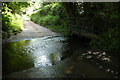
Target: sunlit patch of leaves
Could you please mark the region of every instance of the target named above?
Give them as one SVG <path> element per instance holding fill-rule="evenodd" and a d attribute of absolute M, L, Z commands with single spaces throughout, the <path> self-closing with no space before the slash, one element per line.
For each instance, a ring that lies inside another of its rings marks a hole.
<path fill-rule="evenodd" d="M 82 58 L 91 59 L 96 59 L 108 62 L 112 62 L 113 61 L 109 58 L 111 57 L 109 56 L 104 52 L 95 52 L 89 51 L 87 52 L 82 54 L 81 56 Z"/>
<path fill-rule="evenodd" d="M 2 29 L 3 33 L 2 31 L 3 37 L 3 39 L 9 37 L 14 33 L 15 34 L 19 32 L 23 29 L 24 25 L 24 22 L 22 21 L 24 21 L 22 17 L 21 16 L 17 14 L 13 15 L 12 13 L 8 12 L 6 13 L 2 13 L 2 25 L 3 25 Z"/>
<path fill-rule="evenodd" d="M 114 74 L 117 76 L 118 75 L 118 70 L 120 67 L 118 63 L 115 63 L 116 59 L 115 61 L 110 55 L 109 57 L 108 53 L 100 51 L 88 51 L 86 52 L 85 52 L 78 56 L 76 59 L 78 62 L 81 60 L 85 61 L 90 62 L 90 63 L 95 65 L 99 67 L 97 68 L 104 70 L 106 72 Z M 119 77 L 115 77 L 117 78 Z"/>
<path fill-rule="evenodd" d="M 68 18 L 67 13 L 66 13 L 64 8 L 61 4 L 57 3 L 51 3 L 47 4 L 47 3 L 43 6 L 42 6 L 38 12 L 31 15 L 31 20 L 38 24 L 48 28 L 52 30 L 53 31 L 65 34 L 68 34 L 69 30 L 68 31 L 69 27 Z"/>
<path fill-rule="evenodd" d="M 68 74 L 72 74 L 73 66 L 69 66 L 71 67 L 67 67 L 65 70 L 65 73 Z"/>

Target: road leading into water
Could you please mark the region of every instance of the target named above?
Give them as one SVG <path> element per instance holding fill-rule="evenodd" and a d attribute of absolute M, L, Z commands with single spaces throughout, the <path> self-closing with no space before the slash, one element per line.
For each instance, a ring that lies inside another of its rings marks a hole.
<path fill-rule="evenodd" d="M 3 74 L 5 78 L 119 78 L 118 74 L 118 70 L 120 69 L 118 62 L 112 58 L 113 57 L 104 52 L 95 51 L 91 50 L 91 48 L 85 40 L 74 36 L 69 37 L 67 36 L 53 36 L 56 35 L 60 35 L 47 29 L 34 23 L 31 21 L 25 21 L 25 26 L 24 30 L 20 33 L 10 38 L 11 39 L 9 40 L 14 42 L 9 42 L 4 44 L 3 47 L 3 71 L 4 73 Z"/>
<path fill-rule="evenodd" d="M 9 41 L 24 40 L 25 39 L 33 38 L 37 38 L 45 36 L 49 36 L 58 35 L 58 33 L 53 32 L 50 30 L 46 28 L 34 23 L 35 22 L 29 21 L 25 21 L 25 25 L 23 30 L 20 34 L 19 32 L 18 34 L 13 36 L 9 38 Z"/>

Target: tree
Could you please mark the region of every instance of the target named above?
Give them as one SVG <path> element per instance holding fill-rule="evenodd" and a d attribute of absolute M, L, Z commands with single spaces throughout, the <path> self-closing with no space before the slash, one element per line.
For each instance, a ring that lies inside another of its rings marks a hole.
<path fill-rule="evenodd" d="M 3 4 L 3 12 L 8 11 L 6 12 L 10 12 L 14 14 L 16 13 L 20 14 L 20 12 L 25 11 L 25 7 L 26 8 L 31 4 L 27 2 L 5 2 L 1 4 Z"/>

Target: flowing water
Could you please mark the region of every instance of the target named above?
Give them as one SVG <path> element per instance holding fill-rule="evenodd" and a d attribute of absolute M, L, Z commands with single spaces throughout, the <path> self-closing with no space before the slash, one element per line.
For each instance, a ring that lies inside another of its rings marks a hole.
<path fill-rule="evenodd" d="M 6 43 L 3 44 L 3 55 L 3 77 L 24 78 L 69 78 L 119 78 L 118 73 L 118 69 L 119 71 L 120 67 L 118 63 L 118 59 L 113 57 L 105 52 L 101 52 L 96 50 L 91 49 L 91 48 L 89 45 L 89 41 L 85 39 L 76 37 L 70 37 L 72 36 L 67 37 L 63 36 L 46 36 L 48 37 L 44 37 L 38 38 L 28 39 L 13 41 Z"/>

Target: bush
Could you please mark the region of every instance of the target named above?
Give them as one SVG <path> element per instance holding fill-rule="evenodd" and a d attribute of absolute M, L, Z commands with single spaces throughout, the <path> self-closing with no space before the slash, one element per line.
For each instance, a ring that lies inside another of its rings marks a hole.
<path fill-rule="evenodd" d="M 2 29 L 3 39 L 10 37 L 11 35 L 15 33 L 16 35 L 16 33 L 21 31 L 22 30 L 24 25 L 24 21 L 22 17 L 20 15 L 16 14 L 13 15 L 13 14 L 9 12 L 5 12 L 3 13 L 2 14 L 2 27 L 3 25 Z"/>
<path fill-rule="evenodd" d="M 120 37 L 119 26 L 117 26 L 113 28 L 109 28 L 107 32 L 104 32 L 100 35 L 101 39 L 99 40 L 93 40 L 91 41 L 91 45 L 95 48 L 105 51 L 106 51 L 113 54 L 114 55 L 118 56 L 119 55 L 120 55 L 119 51 L 120 49 L 120 45 L 119 47 L 120 43 L 119 40 L 120 42 Z"/>
<path fill-rule="evenodd" d="M 65 34 L 65 35 L 68 34 L 69 30 L 68 29 L 69 26 L 67 25 L 69 24 L 68 21 L 68 17 L 66 12 L 65 11 L 64 7 L 58 3 L 51 3 L 47 4 L 41 7 L 41 8 L 38 12 L 31 15 L 31 20 L 38 24 L 46 27 L 54 31 Z"/>

